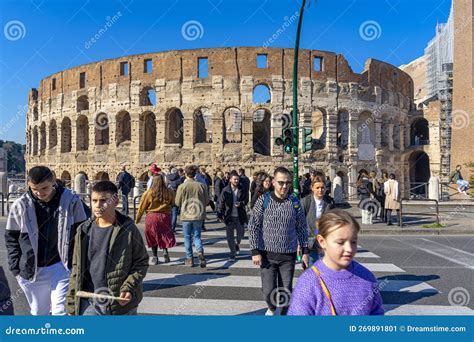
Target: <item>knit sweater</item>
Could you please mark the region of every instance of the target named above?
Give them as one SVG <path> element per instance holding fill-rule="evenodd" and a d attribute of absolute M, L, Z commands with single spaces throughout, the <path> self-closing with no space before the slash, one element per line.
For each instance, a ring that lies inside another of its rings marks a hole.
<path fill-rule="evenodd" d="M 174 205 L 175 197 L 175 192 L 170 189 L 165 189 L 165 193 L 163 197 L 163 201 L 159 201 L 158 198 L 152 196 L 151 190 L 147 190 L 142 196 L 135 221 L 138 225 L 144 213 L 150 213 L 148 212 L 157 213 L 171 213 L 172 206 Z"/>
<path fill-rule="evenodd" d="M 337 315 L 383 315 L 384 311 L 382 306 L 381 289 L 378 285 L 375 277 L 368 269 L 353 260 L 348 269 L 339 271 L 335 271 L 327 267 L 320 258 L 315 264 L 330 294 Z M 311 267 L 300 276 L 292 294 L 291 302 L 288 315 L 331 315 L 330 303 L 322 288 L 318 277 Z"/>
<path fill-rule="evenodd" d="M 252 251 L 252 255 L 260 254 L 260 250 L 274 253 L 296 253 L 298 244 L 306 251 L 308 244 L 308 232 L 306 220 L 304 212 L 301 206 L 295 209 L 293 201 L 289 198 L 283 199 L 277 198 L 273 192 L 269 199 L 267 207 L 264 210 L 263 205 L 265 196 L 260 196 L 256 202 L 248 226 L 250 247 Z"/>

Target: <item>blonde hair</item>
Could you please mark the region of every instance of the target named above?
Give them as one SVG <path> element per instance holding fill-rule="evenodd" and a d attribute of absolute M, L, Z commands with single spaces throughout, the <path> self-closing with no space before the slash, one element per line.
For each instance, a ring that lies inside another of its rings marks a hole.
<path fill-rule="evenodd" d="M 360 226 L 356 219 L 350 214 L 343 210 L 339 209 L 333 209 L 322 215 L 318 222 L 318 234 L 325 238 L 331 233 L 336 230 L 344 226 L 350 226 L 358 234 L 360 230 Z"/>

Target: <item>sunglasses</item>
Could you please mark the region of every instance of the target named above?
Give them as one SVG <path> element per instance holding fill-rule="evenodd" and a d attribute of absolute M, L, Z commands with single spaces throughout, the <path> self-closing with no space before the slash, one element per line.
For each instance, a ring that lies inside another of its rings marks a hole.
<path fill-rule="evenodd" d="M 286 185 L 288 187 L 292 185 L 292 182 L 290 181 L 286 182 L 282 181 L 277 181 L 278 185 L 281 187 L 285 186 Z"/>

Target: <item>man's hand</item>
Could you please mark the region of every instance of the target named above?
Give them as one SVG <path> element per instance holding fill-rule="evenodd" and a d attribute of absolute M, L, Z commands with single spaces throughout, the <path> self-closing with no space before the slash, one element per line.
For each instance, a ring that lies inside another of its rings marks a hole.
<path fill-rule="evenodd" d="M 302 265 L 304 269 L 307 269 L 309 266 L 309 255 L 307 254 L 303 254 L 302 257 Z"/>
<path fill-rule="evenodd" d="M 260 266 L 261 265 L 261 261 L 262 259 L 261 255 L 253 255 L 252 258 L 253 264 L 257 266 Z"/>
<path fill-rule="evenodd" d="M 121 292 L 119 297 L 122 298 L 123 298 L 123 300 L 119 300 L 119 304 L 123 306 L 129 303 L 129 302 L 132 298 L 132 294 L 129 292 Z"/>

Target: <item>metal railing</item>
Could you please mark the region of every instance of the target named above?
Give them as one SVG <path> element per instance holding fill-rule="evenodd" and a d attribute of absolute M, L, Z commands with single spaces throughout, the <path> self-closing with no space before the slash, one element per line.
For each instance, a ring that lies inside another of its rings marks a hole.
<path fill-rule="evenodd" d="M 409 215 L 430 216 L 435 216 L 436 218 L 436 223 L 438 224 L 440 223 L 439 216 L 439 204 L 438 200 L 434 199 L 424 199 L 420 200 L 414 199 L 402 198 L 400 202 L 399 227 L 403 227 L 403 215 Z M 413 212 L 405 213 L 403 210 L 403 204 L 404 200 L 405 202 L 412 201 L 420 201 L 427 202 L 425 201 L 434 202 L 435 204 L 435 213 L 419 212 Z"/>
<path fill-rule="evenodd" d="M 428 189 L 429 183 L 425 182 L 412 182 L 410 183 L 411 187 L 409 189 L 409 195 L 410 199 L 414 200 L 419 199 L 427 199 L 428 197 Z"/>
<path fill-rule="evenodd" d="M 448 201 L 452 199 L 450 198 L 456 195 L 459 195 L 458 186 L 454 183 L 447 182 L 443 183 L 440 183 L 440 196 L 443 201 Z M 462 200 L 473 201 L 474 199 L 470 196 L 468 197 L 463 197 Z"/>
<path fill-rule="evenodd" d="M 133 214 L 134 220 L 136 219 L 137 203 L 137 199 L 139 199 L 143 196 L 142 195 L 138 195 L 138 196 L 133 197 Z"/>
<path fill-rule="evenodd" d="M 0 192 L 1 202 L 1 216 L 5 216 L 4 207 L 4 196 L 3 192 Z"/>

